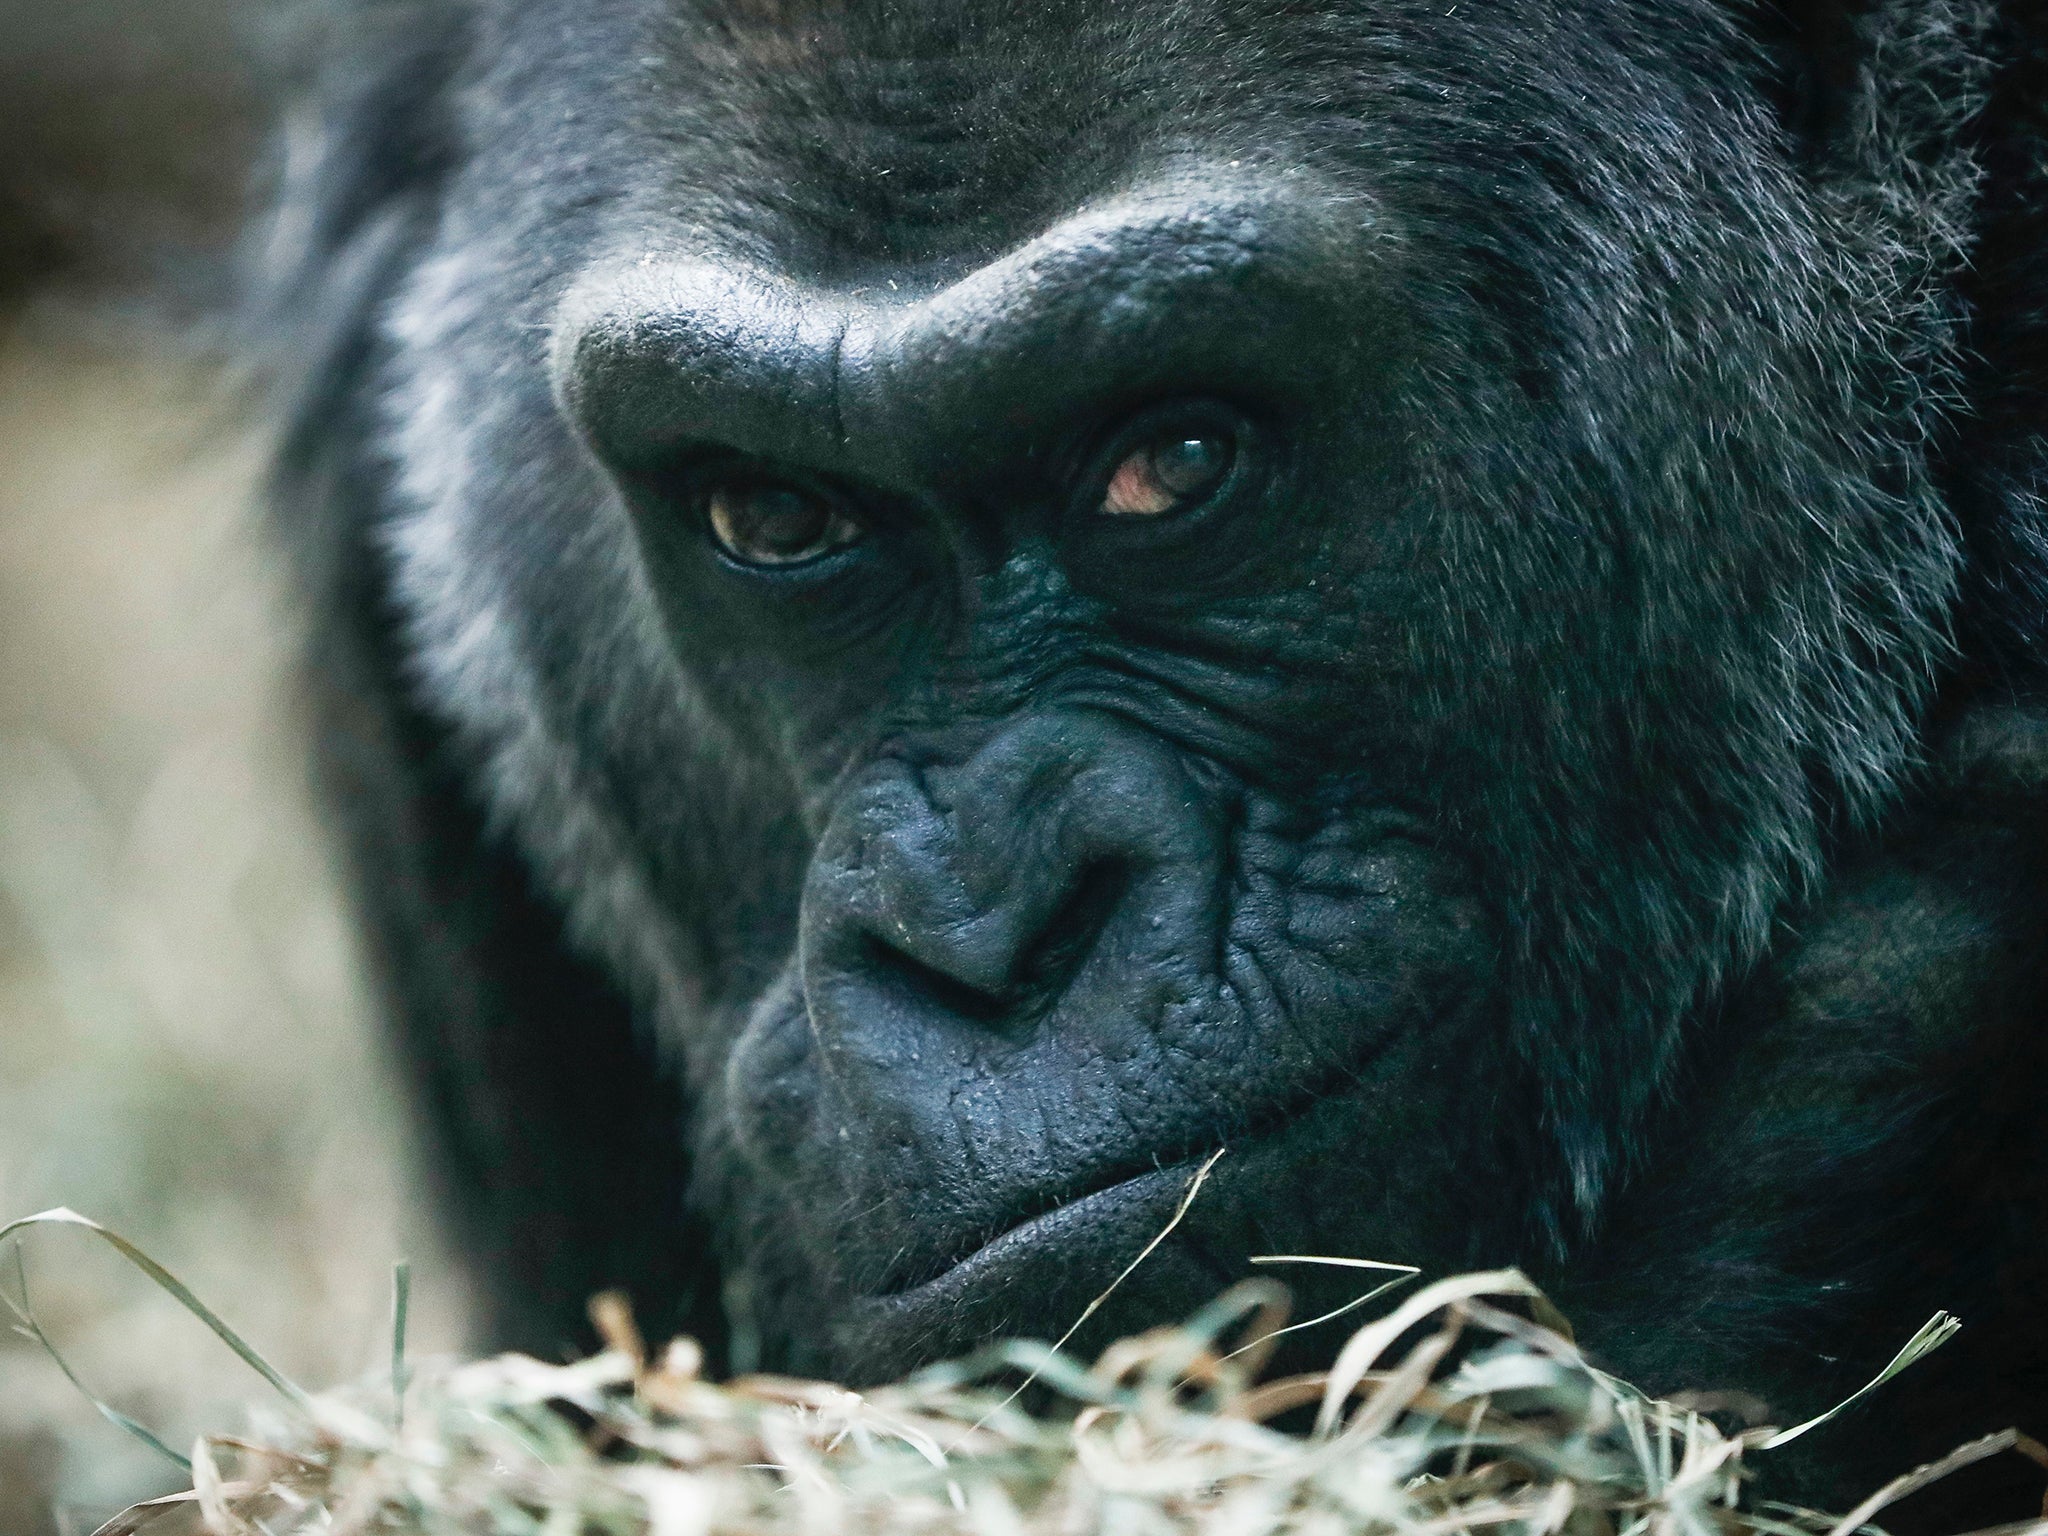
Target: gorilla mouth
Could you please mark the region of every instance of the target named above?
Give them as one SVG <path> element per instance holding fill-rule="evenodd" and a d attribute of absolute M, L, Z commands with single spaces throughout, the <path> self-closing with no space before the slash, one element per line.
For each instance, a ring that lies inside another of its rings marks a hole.
<path fill-rule="evenodd" d="M 1226 1137 L 1184 1141 L 1169 1151 L 1127 1159 L 1041 1200 L 1028 1214 L 984 1227 L 946 1249 L 905 1255 L 870 1294 L 877 1300 L 912 1304 L 939 1292 L 974 1286 L 982 1274 L 999 1270 L 1011 1259 L 1085 1230 L 1097 1222 L 1132 1214 L 1137 1207 L 1165 1207 L 1179 1198 L 1204 1160 L 1227 1148 L 1246 1149 L 1272 1141 L 1311 1110 L 1338 1101 L 1360 1086 L 1369 1064 L 1382 1053 L 1372 1048 L 1336 1066 L 1243 1122 Z M 1147 1238 L 1165 1227 L 1167 1216 L 1162 1214 Z"/>
<path fill-rule="evenodd" d="M 892 1276 L 874 1293 L 877 1300 L 914 1306 L 952 1292 L 976 1287 L 984 1275 L 1004 1269 L 1011 1260 L 1059 1241 L 1069 1232 L 1080 1230 L 1142 1205 L 1153 1205 L 1183 1193 L 1200 1162 L 1219 1148 L 1213 1147 L 1201 1154 L 1133 1173 L 1127 1169 L 1111 1175 L 1080 1193 L 1067 1196 L 1014 1224 L 960 1246 L 938 1261 Z"/>

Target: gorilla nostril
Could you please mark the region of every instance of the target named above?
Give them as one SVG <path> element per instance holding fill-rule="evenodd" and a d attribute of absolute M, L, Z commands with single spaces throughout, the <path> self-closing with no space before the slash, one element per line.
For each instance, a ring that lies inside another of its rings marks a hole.
<path fill-rule="evenodd" d="M 1130 871 L 1121 860 L 1100 860 L 1084 866 L 1049 920 L 1036 929 L 1018 934 L 1015 946 L 1001 965 L 1001 983 L 991 986 L 985 981 L 996 969 L 951 953 L 942 935 L 927 934 L 900 944 L 871 931 L 863 936 L 854 966 L 867 982 L 901 1004 L 936 1008 L 971 1022 L 992 1026 L 1039 1018 L 1057 1002 L 1086 962 L 1130 886 Z"/>
<path fill-rule="evenodd" d="M 1142 1010 L 1158 988 L 1145 962 L 1211 919 L 1223 863 L 1222 822 L 1207 796 L 1191 782 L 1180 754 L 1114 714 L 1081 708 L 1025 713 L 959 761 L 914 765 L 900 754 L 878 762 L 848 792 L 821 839 L 804 889 L 802 967 L 818 1034 L 880 1037 L 905 1026 L 944 1028 L 948 1019 L 1002 1033 L 1031 1033 L 1057 1011 L 1135 1025 L 1121 999 Z"/>
<path fill-rule="evenodd" d="M 978 1024 L 997 1024 L 1009 1011 L 1005 997 L 989 993 L 873 935 L 866 935 L 855 961 L 855 971 L 892 1003 L 912 1011 L 933 1008 Z"/>
<path fill-rule="evenodd" d="M 1099 860 L 1082 867 L 1069 894 L 1046 925 L 1030 939 L 1013 970 L 1013 999 L 1022 1010 L 1034 1014 L 1059 999 L 1087 960 L 1129 888 L 1132 874 L 1124 861 Z"/>

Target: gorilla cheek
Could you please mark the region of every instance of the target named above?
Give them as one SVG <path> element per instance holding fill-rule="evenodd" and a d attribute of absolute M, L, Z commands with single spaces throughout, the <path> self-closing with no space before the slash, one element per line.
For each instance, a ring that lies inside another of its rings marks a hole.
<path fill-rule="evenodd" d="M 737 1151 L 763 1182 L 794 1192 L 817 1160 L 809 1145 L 814 1136 L 819 1090 L 814 1047 L 797 977 L 793 966 L 752 1006 L 727 1060 L 722 1083 L 725 1130 Z"/>

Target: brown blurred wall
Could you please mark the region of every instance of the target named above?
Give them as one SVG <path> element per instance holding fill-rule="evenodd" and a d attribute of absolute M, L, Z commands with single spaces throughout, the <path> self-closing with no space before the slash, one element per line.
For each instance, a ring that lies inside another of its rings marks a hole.
<path fill-rule="evenodd" d="M 89 1212 L 143 1243 L 291 1374 L 329 1384 L 384 1358 L 392 1261 L 415 1260 L 414 1344 L 447 1348 L 463 1337 L 463 1287 L 418 1190 L 405 1112 L 364 992 L 333 860 L 305 782 L 291 600 L 270 556 L 258 493 L 269 433 L 260 412 L 235 412 L 204 318 L 230 294 L 230 251 L 283 67 L 285 21 L 317 16 L 321 0 L 0 0 L 0 1221 L 60 1203 Z M 258 1388 L 245 1370 L 149 1285 L 92 1244 L 55 1232 L 28 1245 L 35 1311 L 94 1390 L 178 1444 L 200 1430 L 235 1431 Z M 167 1489 L 167 1470 L 118 1432 L 0 1314 L 0 1536 L 77 1536 L 132 1499 Z M 13 1258 L 0 1253 L 0 1291 L 15 1289 Z"/>
<path fill-rule="evenodd" d="M 229 239 L 237 221 L 267 102 L 284 73 L 286 20 L 311 8 L 299 0 L 0 0 L 0 282 L 13 286 L 60 269 L 97 284 L 148 285 L 159 297 L 192 302 L 217 286 L 220 269 L 207 259 Z"/>

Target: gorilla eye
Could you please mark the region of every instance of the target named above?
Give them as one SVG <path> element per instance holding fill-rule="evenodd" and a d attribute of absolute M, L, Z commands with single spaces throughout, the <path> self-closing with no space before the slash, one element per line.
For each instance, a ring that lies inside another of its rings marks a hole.
<path fill-rule="evenodd" d="M 821 558 L 859 540 L 863 530 L 836 502 L 820 493 L 792 484 L 763 481 L 718 484 L 705 500 L 705 514 L 711 534 L 723 551 L 736 560 L 752 566 L 777 567 L 797 565 Z"/>
<path fill-rule="evenodd" d="M 1099 509 L 1105 515 L 1124 517 L 1155 517 L 1194 505 L 1213 493 L 1228 475 L 1237 454 L 1232 438 L 1217 432 L 1185 433 L 1176 431 L 1163 434 L 1124 458 L 1113 471 Z"/>

